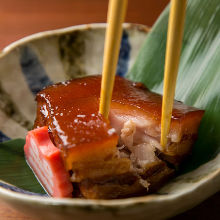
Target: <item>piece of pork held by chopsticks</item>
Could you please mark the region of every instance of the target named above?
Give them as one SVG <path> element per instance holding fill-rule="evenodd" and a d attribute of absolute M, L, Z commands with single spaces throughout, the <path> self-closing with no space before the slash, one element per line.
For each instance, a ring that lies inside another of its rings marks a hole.
<path fill-rule="evenodd" d="M 119 198 L 137 195 L 142 195 L 155 190 L 163 184 L 173 175 L 174 171 L 168 164 L 178 165 L 182 160 L 186 156 L 190 153 L 192 145 L 196 139 L 199 125 L 205 111 L 189 107 L 180 102 L 175 101 L 174 104 L 170 130 L 167 147 L 163 149 L 160 145 L 160 134 L 161 108 L 162 96 L 151 92 L 142 83 L 135 83 L 116 76 L 111 106 L 109 121 L 104 119 L 98 112 L 101 81 L 101 76 L 91 76 L 89 77 L 72 80 L 54 85 L 46 88 L 37 94 L 37 117 L 35 123 L 35 128 L 47 126 L 50 138 L 52 142 L 60 151 L 66 169 L 71 175 L 70 179 L 74 186 L 73 195 L 81 196 L 85 198 L 96 199 L 106 199 Z M 26 153 L 27 161 L 29 156 Z M 42 183 L 46 189 L 46 184 Z M 31 147 L 31 143 L 27 146 Z"/>

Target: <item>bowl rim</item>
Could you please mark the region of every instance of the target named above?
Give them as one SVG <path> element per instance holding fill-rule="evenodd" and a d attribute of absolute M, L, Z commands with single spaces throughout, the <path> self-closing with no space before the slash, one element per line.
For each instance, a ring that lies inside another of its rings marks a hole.
<path fill-rule="evenodd" d="M 18 47 L 30 42 L 34 40 L 37 40 L 45 37 L 49 37 L 55 35 L 60 35 L 66 33 L 70 33 L 75 30 L 79 30 L 81 31 L 91 29 L 102 29 L 106 28 L 107 24 L 108 23 L 87 23 L 89 24 L 84 24 L 76 25 L 68 27 L 51 30 L 43 31 L 39 32 L 29 35 L 26 36 L 11 43 L 3 48 L 0 52 L 0 59 L 7 54 Z M 123 28 L 126 29 L 136 29 L 140 31 L 141 32 L 148 33 L 150 30 L 150 28 L 146 25 L 134 23 L 123 23 Z"/>
<path fill-rule="evenodd" d="M 199 182 L 193 186 L 184 191 L 180 193 L 160 195 L 156 194 L 151 194 L 144 196 L 138 197 L 134 197 L 122 199 L 102 200 L 89 199 L 73 198 L 59 198 L 45 197 L 32 195 L 28 195 L 21 193 L 12 191 L 4 188 L 0 186 L 0 198 L 12 199 L 21 201 L 31 202 L 35 204 L 46 205 L 58 205 L 77 206 L 75 207 L 84 206 L 82 207 L 94 206 L 98 208 L 106 207 L 113 207 L 117 209 L 123 208 L 127 208 L 129 206 L 137 205 L 142 204 L 146 204 L 150 202 L 161 202 L 168 201 L 176 203 L 174 200 L 178 198 L 179 199 L 184 200 L 185 197 L 189 196 L 192 192 L 196 193 L 201 191 L 204 192 L 203 198 L 207 198 L 209 195 L 213 194 L 219 190 L 218 187 L 214 188 L 211 182 L 220 182 L 220 168 L 216 169 L 216 170 L 201 178 Z M 208 193 L 206 192 L 207 186 L 209 189 Z M 204 200 L 205 199 L 201 199 L 198 203 Z M 0 180 L 0 182 L 7 183 Z"/>

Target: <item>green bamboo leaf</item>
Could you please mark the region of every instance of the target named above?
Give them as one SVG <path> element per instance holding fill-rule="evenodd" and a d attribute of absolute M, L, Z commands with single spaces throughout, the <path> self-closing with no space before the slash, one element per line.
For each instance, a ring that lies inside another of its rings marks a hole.
<path fill-rule="evenodd" d="M 43 189 L 28 166 L 25 160 L 23 147 L 24 147 L 25 140 L 21 139 L 16 139 L 14 140 L 9 141 L 2 143 L 0 143 L 0 179 L 6 182 L 16 186 L 25 190 L 37 193 L 45 193 Z"/>
<path fill-rule="evenodd" d="M 175 98 L 189 105 L 204 109 L 206 112 L 201 124 L 199 131 L 199 137 L 194 147 L 193 155 L 189 163 L 191 169 L 196 167 L 214 157 L 220 150 L 220 0 L 211 0 L 207 1 L 201 0 L 190 0 L 188 1 L 182 50 Z M 141 50 L 135 63 L 127 77 L 132 80 L 142 82 L 149 88 L 154 91 L 162 94 L 165 52 L 168 19 L 169 11 L 169 5 L 161 15 L 149 34 Z"/>

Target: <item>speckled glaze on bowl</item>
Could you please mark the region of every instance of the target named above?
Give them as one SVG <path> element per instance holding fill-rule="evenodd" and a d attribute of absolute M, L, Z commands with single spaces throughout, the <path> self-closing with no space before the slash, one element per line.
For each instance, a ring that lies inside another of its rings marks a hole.
<path fill-rule="evenodd" d="M 57 82 L 72 78 L 101 73 L 105 30 L 106 24 L 92 24 L 88 25 L 83 25 L 57 30 L 40 33 L 27 37 L 12 44 L 4 49 L 0 55 L 0 141 L 4 141 L 13 138 L 24 138 L 28 129 L 31 128 L 35 116 L 36 108 L 34 100 L 35 94 L 45 86 Z M 26 192 L 0 180 L 0 199 L 17 209 L 33 217 L 41 219 L 103 219 L 107 220 L 114 219 L 163 219 L 180 213 L 198 204 L 209 196 L 220 190 L 220 153 L 217 157 L 193 171 L 184 175 L 179 176 L 163 187 L 155 194 L 142 197 L 116 200 L 94 200 L 72 199 L 59 199 L 51 198 Z M 147 34 L 148 28 L 142 25 L 125 24 L 124 29 L 117 72 L 118 75 L 124 76 L 132 65 Z"/>

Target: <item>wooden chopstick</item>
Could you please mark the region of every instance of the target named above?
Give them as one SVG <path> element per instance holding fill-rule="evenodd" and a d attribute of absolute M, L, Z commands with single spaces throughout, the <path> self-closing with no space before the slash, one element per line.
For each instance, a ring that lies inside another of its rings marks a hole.
<path fill-rule="evenodd" d="M 110 107 L 115 77 L 119 53 L 122 33 L 122 24 L 124 20 L 126 12 L 127 4 L 127 0 L 110 0 L 109 2 L 107 23 L 108 23 L 106 32 L 103 63 L 102 78 L 101 89 L 100 100 L 99 111 L 107 120 L 109 113 Z"/>
<path fill-rule="evenodd" d="M 179 62 L 182 44 L 182 39 L 183 35 L 184 25 L 186 6 L 186 0 L 171 0 L 171 5 L 169 18 L 167 38 L 166 52 L 165 61 L 164 82 L 163 95 L 162 107 L 161 128 L 161 138 L 160 142 L 162 147 L 165 148 L 167 144 L 168 135 L 170 130 L 170 126 L 173 106 L 174 96 L 175 94 L 176 82 L 178 71 Z"/>

